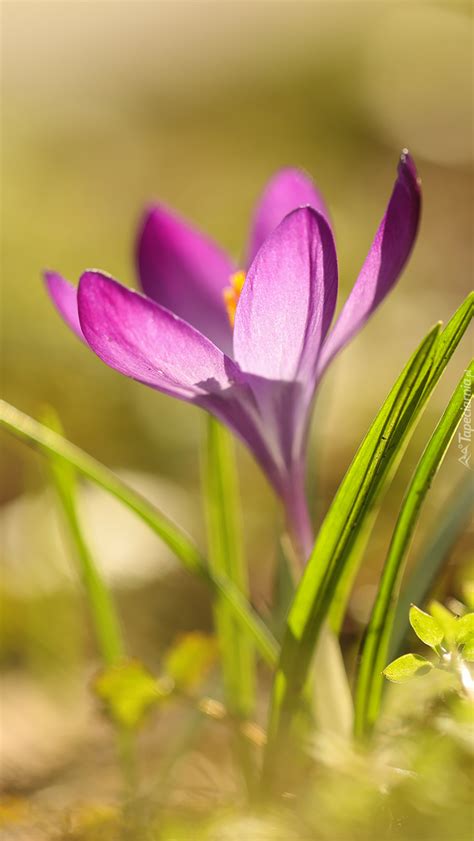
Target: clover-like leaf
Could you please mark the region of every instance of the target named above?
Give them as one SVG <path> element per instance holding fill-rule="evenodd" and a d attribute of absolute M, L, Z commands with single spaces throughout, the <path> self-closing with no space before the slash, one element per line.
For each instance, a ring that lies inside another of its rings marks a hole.
<path fill-rule="evenodd" d="M 433 664 L 425 658 L 419 655 L 410 653 L 402 656 L 398 658 L 387 666 L 383 671 L 384 676 L 392 682 L 399 683 L 403 683 L 414 677 L 423 675 L 427 673 L 433 668 Z"/>
<path fill-rule="evenodd" d="M 416 605 L 412 605 L 409 612 L 409 621 L 415 633 L 420 640 L 432 648 L 436 651 L 444 638 L 444 629 L 434 617 L 418 608 Z"/>
<path fill-rule="evenodd" d="M 110 667 L 102 671 L 94 681 L 94 691 L 103 704 L 106 712 L 115 723 L 130 728 L 138 727 L 143 721 L 148 710 L 169 694 L 169 690 L 157 680 L 153 674 L 147 670 L 143 664 L 136 660 L 127 660 L 116 666 Z"/>
<path fill-rule="evenodd" d="M 456 642 L 459 644 L 464 644 L 472 637 L 474 637 L 474 613 L 472 612 L 466 614 L 457 620 L 456 625 Z"/>
<path fill-rule="evenodd" d="M 462 651 L 462 656 L 465 661 L 472 662 L 474 661 L 474 636 L 472 636 L 463 644 Z"/>
<path fill-rule="evenodd" d="M 178 690 L 186 692 L 196 687 L 206 676 L 217 659 L 218 651 L 217 641 L 214 637 L 200 632 L 195 631 L 182 635 L 170 649 L 165 657 L 163 665 L 166 676 L 171 679 Z"/>
<path fill-rule="evenodd" d="M 456 641 L 457 645 L 462 646 L 462 655 L 465 660 L 470 661 L 474 660 L 474 613 L 471 612 L 464 615 L 456 622 Z"/>
<path fill-rule="evenodd" d="M 456 617 L 443 605 L 439 601 L 432 600 L 428 606 L 429 613 L 443 629 L 444 638 L 448 646 L 451 647 L 455 644 L 456 632 Z"/>

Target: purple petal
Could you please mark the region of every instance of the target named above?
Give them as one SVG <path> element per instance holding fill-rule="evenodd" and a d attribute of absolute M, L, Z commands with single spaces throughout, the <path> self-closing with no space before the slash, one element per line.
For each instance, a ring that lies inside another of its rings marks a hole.
<path fill-rule="evenodd" d="M 398 174 L 388 206 L 363 267 L 334 327 L 324 345 L 318 367 L 319 376 L 333 357 L 363 326 L 394 285 L 408 260 L 417 235 L 421 206 L 421 194 L 420 183 L 414 163 L 408 153 L 403 151 L 398 167 Z"/>
<path fill-rule="evenodd" d="M 81 276 L 78 291 L 79 318 L 84 336 L 93 351 L 110 367 L 151 387 L 182 399 L 192 401 L 204 395 L 218 393 L 233 386 L 233 376 L 239 377 L 238 368 L 212 342 L 187 323 L 166 309 L 99 272 L 89 271 Z"/>
<path fill-rule="evenodd" d="M 228 285 L 230 276 L 236 269 L 230 258 L 215 244 L 201 233 L 161 206 L 155 206 L 147 212 L 140 228 L 137 245 L 137 257 L 139 274 L 142 287 L 147 296 L 185 320 L 209 338 L 223 350 L 230 350 L 232 345 L 231 331 L 223 299 L 223 289 Z"/>
<path fill-rule="evenodd" d="M 256 208 L 253 219 L 247 258 L 247 266 L 251 264 L 263 242 L 280 223 L 286 215 L 298 207 L 309 206 L 316 210 L 329 222 L 329 215 L 323 199 L 310 178 L 302 170 L 287 168 L 276 173 L 267 185 Z"/>
<path fill-rule="evenodd" d="M 234 431 L 249 447 L 278 492 L 282 485 L 281 476 L 266 441 L 252 391 L 238 367 L 204 336 L 171 312 L 118 283 L 102 273 L 89 271 L 81 277 L 78 293 L 79 314 L 85 338 L 95 353 L 107 364 L 121 373 L 172 396 L 192 402 L 211 412 Z"/>
<path fill-rule="evenodd" d="M 237 306 L 234 331 L 234 351 L 236 360 L 243 371 L 271 380 L 308 382 L 312 378 L 320 347 L 332 320 L 337 294 L 337 263 L 334 242 L 330 228 L 322 216 L 311 208 L 300 208 L 289 214 L 265 241 L 250 268 Z"/>
<path fill-rule="evenodd" d="M 63 319 L 74 333 L 82 340 L 84 339 L 79 320 L 77 302 L 77 288 L 70 283 L 57 273 L 49 271 L 44 272 L 44 278 L 48 292 L 56 308 Z"/>

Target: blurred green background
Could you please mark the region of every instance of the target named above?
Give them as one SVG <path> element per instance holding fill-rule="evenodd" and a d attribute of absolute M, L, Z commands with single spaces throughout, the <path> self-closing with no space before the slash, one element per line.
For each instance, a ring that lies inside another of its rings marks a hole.
<path fill-rule="evenodd" d="M 127 284 L 135 285 L 134 236 L 143 207 L 154 197 L 174 207 L 222 243 L 238 259 L 244 249 L 252 207 L 267 179 L 282 165 L 301 166 L 311 173 L 325 196 L 334 221 L 340 265 L 340 304 L 354 281 L 387 204 L 401 148 L 410 147 L 423 182 L 424 208 L 420 235 L 412 258 L 396 290 L 364 331 L 333 366 L 322 387 L 316 407 L 310 477 L 315 517 L 320 518 L 370 421 L 408 355 L 435 321 L 448 318 L 468 291 L 472 277 L 472 28 L 471 3 L 334 0 L 330 2 L 47 2 L 3 2 L 2 7 L 2 390 L 5 398 L 34 416 L 48 403 L 58 410 L 69 438 L 134 481 L 202 541 L 203 531 L 199 492 L 199 448 L 204 422 L 199 412 L 123 378 L 106 367 L 67 331 L 44 292 L 40 271 L 52 267 L 74 282 L 86 267 L 100 267 Z M 41 463 L 3 434 L 1 479 L 5 603 L 2 657 L 7 673 L 44 680 L 54 666 L 69 673 L 83 650 L 82 613 L 73 590 L 57 582 L 67 579 L 67 555 L 53 529 L 53 501 L 42 492 L 46 480 Z M 90 538 L 109 577 L 126 596 L 124 609 L 136 652 L 155 663 L 158 649 L 179 629 L 210 626 L 206 597 L 139 528 L 137 535 L 118 509 L 87 490 L 83 503 Z M 354 595 L 349 620 L 356 630 L 365 619 L 401 493 L 421 447 L 459 376 L 466 357 L 465 345 L 456 355 L 418 429 L 378 525 Z M 264 481 L 248 456 L 239 449 L 248 548 L 256 604 L 263 609 L 268 602 L 278 512 Z M 450 492 L 465 477 L 454 443 L 424 512 L 418 539 L 428 532 Z M 445 592 L 455 596 L 467 557 L 467 536 L 452 556 Z"/>

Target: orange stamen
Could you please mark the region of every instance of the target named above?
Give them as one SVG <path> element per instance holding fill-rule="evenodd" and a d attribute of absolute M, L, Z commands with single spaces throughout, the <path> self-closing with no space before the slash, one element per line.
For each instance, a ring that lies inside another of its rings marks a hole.
<path fill-rule="evenodd" d="M 223 296 L 229 321 L 232 327 L 234 326 L 235 316 L 238 301 L 246 279 L 246 274 L 244 271 L 240 270 L 231 275 L 229 279 L 229 286 L 225 287 L 223 291 Z"/>

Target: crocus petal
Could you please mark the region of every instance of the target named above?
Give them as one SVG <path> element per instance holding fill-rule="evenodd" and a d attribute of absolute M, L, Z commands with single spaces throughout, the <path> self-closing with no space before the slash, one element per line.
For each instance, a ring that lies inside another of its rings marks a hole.
<path fill-rule="evenodd" d="M 320 347 L 332 320 L 337 294 L 337 261 L 332 233 L 325 219 L 311 208 L 300 208 L 288 215 L 265 241 L 250 268 L 237 306 L 234 331 L 234 358 L 244 372 L 272 380 L 283 381 L 307 381 L 311 371 L 315 366 Z"/>
<path fill-rule="evenodd" d="M 420 184 L 414 163 L 408 153 L 403 151 L 398 167 L 398 174 L 388 206 L 362 269 L 334 327 L 330 333 L 323 347 L 317 373 L 321 374 L 329 362 L 363 326 L 396 282 L 408 259 L 415 241 L 418 230 L 421 206 L 421 193 Z"/>
<path fill-rule="evenodd" d="M 78 290 L 79 315 L 84 335 L 92 350 L 108 365 L 121 373 L 169 395 L 195 403 L 213 414 L 232 429 L 249 447 L 278 491 L 281 486 L 281 477 L 261 429 L 253 393 L 237 366 L 204 336 L 177 316 L 154 302 L 127 288 L 100 272 L 88 271 L 81 278 Z"/>
<path fill-rule="evenodd" d="M 266 443 L 253 393 L 245 377 L 233 361 L 197 330 L 174 314 L 147 298 L 121 285 L 108 276 L 96 271 L 88 271 L 81 276 L 78 289 L 78 309 L 84 337 L 94 352 L 108 365 L 121 373 L 164 393 L 199 405 L 227 424 L 252 451 L 276 489 L 280 491 L 282 479 L 274 458 Z"/>
<path fill-rule="evenodd" d="M 236 268 L 231 260 L 213 241 L 161 206 L 155 206 L 147 212 L 140 228 L 137 245 L 137 260 L 141 285 L 146 295 L 183 319 L 207 336 L 223 350 L 230 350 L 232 345 L 231 330 L 224 304 L 223 291 Z"/>
<path fill-rule="evenodd" d="M 218 393 L 233 386 L 233 375 L 238 376 L 238 369 L 211 341 L 174 314 L 147 298 L 121 285 L 111 278 L 99 272 L 89 271 L 81 276 L 78 291 L 79 317 L 84 337 L 94 352 L 108 365 L 123 374 L 168 394 L 190 401 L 210 393 Z"/>
<path fill-rule="evenodd" d="M 44 278 L 48 292 L 56 308 L 63 319 L 74 333 L 82 340 L 84 339 L 79 320 L 77 301 L 77 288 L 57 273 L 48 271 L 44 273 Z"/>
<path fill-rule="evenodd" d="M 329 222 L 329 215 L 323 199 L 310 177 L 300 170 L 291 168 L 286 168 L 276 173 L 267 185 L 257 205 L 254 215 L 251 230 L 247 259 L 247 265 L 251 264 L 262 244 L 269 235 L 291 211 L 299 207 L 310 206 L 316 210 Z"/>

